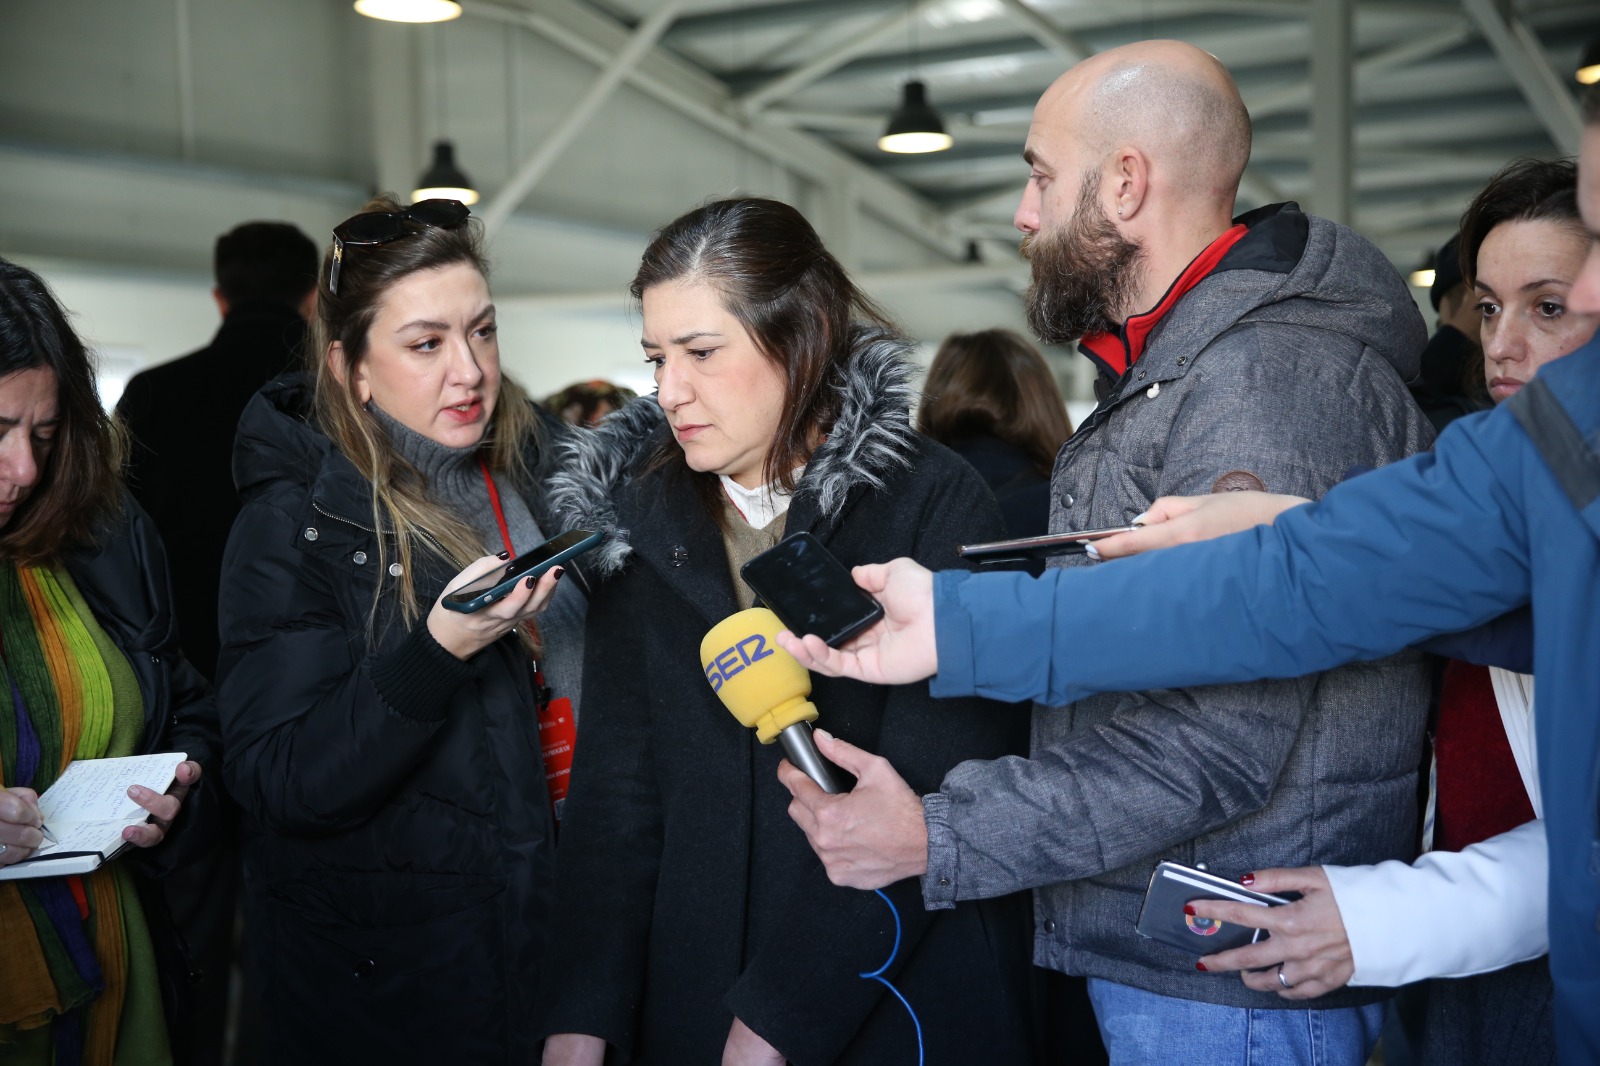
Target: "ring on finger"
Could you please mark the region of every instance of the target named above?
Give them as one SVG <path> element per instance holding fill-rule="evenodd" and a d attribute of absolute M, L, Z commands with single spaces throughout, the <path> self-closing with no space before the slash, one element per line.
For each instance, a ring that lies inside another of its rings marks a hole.
<path fill-rule="evenodd" d="M 1285 990 L 1291 990 L 1295 987 L 1286 977 L 1283 971 L 1283 964 L 1279 964 L 1276 976 L 1279 983 Z"/>

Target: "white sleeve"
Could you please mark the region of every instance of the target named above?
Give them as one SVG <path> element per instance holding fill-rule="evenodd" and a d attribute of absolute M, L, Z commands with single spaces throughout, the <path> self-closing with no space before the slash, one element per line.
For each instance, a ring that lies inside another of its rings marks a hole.
<path fill-rule="evenodd" d="M 1549 950 L 1547 916 L 1547 846 L 1543 820 L 1535 820 L 1461 851 L 1427 853 L 1411 865 L 1392 860 L 1375 866 L 1325 867 L 1348 936 L 1355 967 L 1350 986 L 1397 986 L 1433 977 L 1460 977 L 1492 971 L 1546 954 Z"/>

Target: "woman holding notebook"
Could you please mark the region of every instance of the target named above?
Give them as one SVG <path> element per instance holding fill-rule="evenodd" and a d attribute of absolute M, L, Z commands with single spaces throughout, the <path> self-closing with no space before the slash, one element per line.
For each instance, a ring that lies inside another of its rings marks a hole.
<path fill-rule="evenodd" d="M 0 675 L 0 893 L 0 1059 L 7 1063 L 170 1063 L 171 996 L 187 966 L 158 906 L 147 907 L 152 877 L 179 865 L 205 845 L 214 811 L 208 791 L 195 788 L 217 745 L 214 709 L 206 683 L 178 653 L 165 561 L 154 527 L 121 488 L 121 432 L 100 407 L 89 357 L 52 294 L 34 273 L 0 259 Z M 128 795 L 151 819 L 122 830 L 122 840 L 140 851 L 78 876 L 27 876 L 29 863 L 47 842 L 38 799 L 72 762 L 156 753 L 187 752 L 167 793 L 135 786 Z"/>

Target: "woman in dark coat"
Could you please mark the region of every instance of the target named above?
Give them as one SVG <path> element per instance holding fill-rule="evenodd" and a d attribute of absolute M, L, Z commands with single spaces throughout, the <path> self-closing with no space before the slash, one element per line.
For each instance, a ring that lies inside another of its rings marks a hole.
<path fill-rule="evenodd" d="M 907 350 L 794 209 L 769 200 L 713 202 L 665 227 L 646 252 L 632 289 L 643 308 L 643 342 L 660 390 L 567 444 L 551 493 L 576 522 L 614 531 L 601 563 L 609 572 L 590 605 L 585 714 L 560 858 L 551 965 L 542 987 L 548 1013 L 545 1063 L 601 1063 L 608 1045 L 635 1064 L 916 1063 L 918 1037 L 906 1009 L 878 983 L 861 978 L 890 957 L 895 919 L 880 898 L 832 885 L 785 810 L 790 798 L 775 777 L 781 753 L 738 724 L 710 690 L 699 662 L 700 638 L 719 620 L 753 603 L 737 565 L 787 534 L 810 530 L 847 566 L 905 554 L 953 567 L 956 543 L 995 538 L 1003 532 L 993 498 L 971 467 L 910 428 Z M 929 913 L 913 880 L 889 888 L 904 927 L 894 965 L 886 972 L 918 1015 L 930 1063 L 1027 1062 L 1022 1003 L 1030 947 L 1026 907 L 1019 897 Z M 823 728 L 913 767 L 909 779 L 932 786 L 957 761 L 1005 755 L 1011 709 L 982 701 L 932 701 L 925 685 L 882 688 L 820 680 L 813 694 Z"/>
<path fill-rule="evenodd" d="M 531 403 L 500 371 L 494 317 L 478 235 L 459 203 L 429 200 L 405 210 L 382 199 L 335 231 L 342 247 L 325 262 L 313 335 L 318 377 L 278 379 L 257 395 L 241 421 L 234 466 L 244 503 L 223 563 L 219 684 L 230 790 L 246 812 L 245 870 L 252 986 L 261 997 L 265 1062 L 529 1062 L 539 1053 L 530 1015 L 545 934 L 555 824 L 541 756 L 539 711 L 575 695 L 584 597 L 554 572 L 472 615 L 446 610 L 438 602 L 443 590 L 502 564 L 484 553 L 534 548 L 551 528 L 537 481 L 539 436 Z M 538 615 L 544 673 L 537 676 L 520 626 Z"/>
<path fill-rule="evenodd" d="M 997 496 L 1009 538 L 1040 536 L 1048 532 L 1050 477 L 1057 452 L 1073 430 L 1056 381 L 1039 350 L 1011 330 L 995 329 L 946 337 L 930 366 L 916 420 L 919 431 L 946 445 L 976 468 Z"/>
<path fill-rule="evenodd" d="M 28 861 L 44 842 L 38 798 L 72 761 L 181 751 L 187 754 L 167 795 L 136 787 L 129 797 L 152 814 L 149 823 L 123 829 L 123 839 L 138 849 L 84 874 L 0 881 L 0 1059 L 7 1063 L 168 1063 L 188 968 L 154 878 L 186 863 L 207 846 L 216 828 L 215 795 L 200 784 L 202 766 L 212 767 L 218 744 L 214 705 L 206 682 L 180 655 L 165 558 L 153 525 L 121 488 L 121 434 L 100 407 L 89 358 L 51 293 L 34 273 L 0 259 L 0 632 L 0 685 L 7 694 L 0 718 L 0 871 Z"/>

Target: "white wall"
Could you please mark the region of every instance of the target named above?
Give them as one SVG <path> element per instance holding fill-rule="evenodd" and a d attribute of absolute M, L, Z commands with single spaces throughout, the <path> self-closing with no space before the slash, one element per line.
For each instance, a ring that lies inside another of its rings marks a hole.
<path fill-rule="evenodd" d="M 127 272 L 57 260 L 18 256 L 13 260 L 41 275 L 70 314 L 73 326 L 98 357 L 101 399 L 108 408 L 114 405 L 129 377 L 137 370 L 182 355 L 206 344 L 221 322 L 206 278 Z"/>

